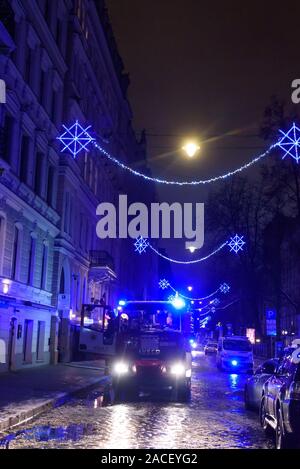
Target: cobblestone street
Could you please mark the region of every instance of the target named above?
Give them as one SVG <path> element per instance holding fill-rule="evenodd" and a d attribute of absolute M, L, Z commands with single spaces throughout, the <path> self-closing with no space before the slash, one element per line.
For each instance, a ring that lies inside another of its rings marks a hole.
<path fill-rule="evenodd" d="M 248 375 L 236 375 L 219 372 L 215 367 L 215 357 L 206 357 L 202 354 L 195 359 L 193 370 L 192 401 L 187 404 L 176 403 L 165 401 L 141 400 L 135 403 L 108 405 L 103 404 L 103 397 L 98 395 L 97 390 L 73 400 L 66 405 L 48 412 L 26 425 L 20 427 L 8 436 L 8 448 L 15 448 L 136 448 L 273 448 L 273 442 L 265 438 L 256 414 L 244 410 L 243 397 L 243 387 Z M 6 446 L 2 439 L 2 447 Z"/>

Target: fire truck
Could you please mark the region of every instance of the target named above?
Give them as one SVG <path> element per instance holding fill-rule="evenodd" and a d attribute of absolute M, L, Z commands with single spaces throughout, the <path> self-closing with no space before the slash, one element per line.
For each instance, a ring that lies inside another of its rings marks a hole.
<path fill-rule="evenodd" d="M 109 366 L 112 377 L 113 387 L 116 400 L 122 400 L 135 399 L 141 394 L 159 395 L 163 393 L 169 393 L 175 399 L 180 401 L 189 400 L 191 391 L 191 354 L 190 331 L 191 317 L 182 298 L 176 296 L 173 301 L 121 301 L 116 314 L 108 307 L 104 305 L 84 305 L 82 309 L 79 348 L 88 358 L 104 358 Z"/>
<path fill-rule="evenodd" d="M 118 318 L 118 332 L 116 338 L 116 352 L 112 362 L 112 372 L 113 386 L 117 400 L 135 399 L 141 394 L 156 396 L 167 393 L 177 400 L 184 401 L 190 399 L 191 387 L 191 358 L 190 335 L 190 316 L 181 297 L 171 301 L 129 301 L 124 304 Z"/>

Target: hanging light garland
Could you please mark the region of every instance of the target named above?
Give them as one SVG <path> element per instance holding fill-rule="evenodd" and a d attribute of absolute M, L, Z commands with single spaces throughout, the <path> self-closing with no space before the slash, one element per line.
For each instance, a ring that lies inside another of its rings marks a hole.
<path fill-rule="evenodd" d="M 223 243 L 216 249 L 207 255 L 201 258 L 196 259 L 187 261 L 175 259 L 164 255 L 152 246 L 148 240 L 142 236 L 140 236 L 136 239 L 134 244 L 136 253 L 143 254 L 149 248 L 156 254 L 162 258 L 168 261 L 173 263 L 187 265 L 199 263 L 205 261 L 219 252 L 226 246 L 229 246 L 231 252 L 235 252 L 236 254 L 240 251 L 243 251 L 245 243 L 243 239 L 245 237 L 236 235 L 229 240 Z"/>
<path fill-rule="evenodd" d="M 224 283 L 221 284 L 220 287 L 213 292 L 206 296 L 198 298 L 191 297 L 184 295 L 177 290 L 170 284 L 168 280 L 162 278 L 159 282 L 159 287 L 163 290 L 169 288 L 180 295 L 182 297 L 187 300 L 192 301 L 203 301 L 210 298 L 215 295 L 219 292 L 226 294 L 229 292 L 230 288 L 228 284 Z M 217 298 L 214 300 L 215 304 L 214 302 L 215 305 L 220 303 L 220 302 Z"/>
<path fill-rule="evenodd" d="M 190 181 L 167 180 L 153 177 L 135 170 L 128 166 L 105 150 L 88 132 L 91 126 L 84 128 L 77 121 L 69 127 L 64 126 L 64 133 L 57 138 L 64 146 L 61 151 L 64 152 L 70 152 L 75 159 L 80 151 L 88 151 L 88 147 L 92 144 L 102 155 L 124 170 L 125 170 L 136 176 L 144 179 L 144 180 L 166 185 L 191 186 L 204 185 L 227 179 L 227 178 L 235 175 L 249 168 L 269 155 L 273 149 L 279 147 L 285 152 L 283 159 L 288 155 L 294 159 L 298 163 L 300 159 L 300 130 L 294 122 L 292 126 L 287 132 L 280 130 L 282 137 L 275 143 L 270 146 L 267 150 L 240 167 L 221 175 L 206 179 Z"/>

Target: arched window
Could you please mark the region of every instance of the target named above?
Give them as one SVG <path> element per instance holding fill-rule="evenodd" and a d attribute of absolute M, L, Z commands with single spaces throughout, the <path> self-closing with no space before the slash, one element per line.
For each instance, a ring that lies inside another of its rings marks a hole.
<path fill-rule="evenodd" d="M 18 223 L 16 223 L 14 229 L 13 247 L 12 258 L 12 262 L 11 275 L 12 279 L 17 280 L 19 280 L 20 270 L 21 249 L 22 247 L 22 227 L 23 226 Z"/>

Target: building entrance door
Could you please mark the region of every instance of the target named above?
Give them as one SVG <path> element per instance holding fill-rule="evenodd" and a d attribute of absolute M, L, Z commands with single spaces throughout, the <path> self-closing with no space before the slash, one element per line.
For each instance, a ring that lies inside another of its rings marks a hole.
<path fill-rule="evenodd" d="M 17 318 L 13 317 L 12 317 L 10 321 L 9 333 L 8 350 L 8 369 L 10 370 L 14 369 L 15 363 L 15 346 L 16 342 L 17 326 Z"/>

